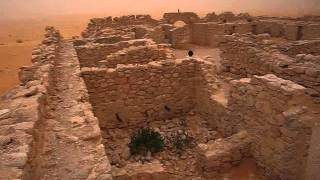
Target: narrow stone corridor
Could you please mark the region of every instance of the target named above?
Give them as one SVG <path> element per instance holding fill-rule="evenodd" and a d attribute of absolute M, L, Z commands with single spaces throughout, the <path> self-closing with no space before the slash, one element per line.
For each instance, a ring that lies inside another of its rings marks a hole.
<path fill-rule="evenodd" d="M 91 106 L 89 103 L 85 103 L 86 95 L 83 82 L 79 76 L 80 69 L 76 53 L 71 42 L 67 41 L 62 41 L 60 49 L 54 63 L 56 68 L 51 72 L 51 77 L 50 81 L 51 87 L 47 99 L 47 118 L 43 119 L 38 126 L 38 137 L 36 141 L 35 151 L 38 156 L 33 160 L 32 175 L 31 179 L 82 179 L 93 178 L 100 174 L 108 172 L 108 161 L 104 153 L 104 147 L 100 143 L 100 130 L 96 120 L 90 110 Z"/>

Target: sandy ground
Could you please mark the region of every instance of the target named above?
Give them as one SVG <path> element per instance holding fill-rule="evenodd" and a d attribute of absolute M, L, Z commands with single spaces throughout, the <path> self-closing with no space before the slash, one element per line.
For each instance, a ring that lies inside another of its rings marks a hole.
<path fill-rule="evenodd" d="M 18 76 L 19 69 L 21 66 L 30 65 L 31 55 L 32 50 L 43 38 L 44 28 L 48 25 L 57 27 L 61 32 L 65 38 L 69 38 L 75 35 L 79 35 L 85 28 L 89 20 L 93 15 L 91 16 L 68 16 L 54 17 L 39 19 L 18 20 L 2 21 L 0 23 L 0 95 L 4 94 L 7 91 L 19 83 Z M 24 43 L 17 43 L 16 40 L 22 40 Z"/>

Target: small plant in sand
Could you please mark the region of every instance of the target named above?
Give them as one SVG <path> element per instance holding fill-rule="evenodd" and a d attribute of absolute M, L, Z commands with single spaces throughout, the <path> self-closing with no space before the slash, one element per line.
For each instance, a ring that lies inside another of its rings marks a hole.
<path fill-rule="evenodd" d="M 164 140 L 160 133 L 151 128 L 140 128 L 142 129 L 138 129 L 131 137 L 131 141 L 128 146 L 129 146 L 130 152 L 133 155 L 137 155 L 135 154 L 146 156 L 148 152 L 155 153 L 162 151 L 164 148 Z"/>
<path fill-rule="evenodd" d="M 173 134 L 169 137 L 169 141 L 171 146 L 178 155 L 181 155 L 186 149 L 191 147 L 193 146 L 195 141 L 193 137 L 184 131 L 180 131 Z"/>

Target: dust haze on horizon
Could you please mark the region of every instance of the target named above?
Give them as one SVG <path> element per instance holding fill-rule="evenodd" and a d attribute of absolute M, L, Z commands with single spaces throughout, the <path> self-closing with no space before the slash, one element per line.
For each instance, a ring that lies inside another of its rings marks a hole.
<path fill-rule="evenodd" d="M 209 12 L 215 12 L 219 13 L 225 11 L 232 11 L 236 13 L 244 12 L 248 12 L 254 15 L 265 15 L 288 16 L 299 16 L 312 14 L 316 15 L 320 15 L 320 0 L 0 0 L 0 19 L 10 19 L 29 18 L 46 17 L 60 15 L 109 15 L 113 16 L 131 14 L 150 14 L 158 19 L 165 12 L 175 12 L 178 8 L 182 11 L 191 11 L 196 12 L 202 15 Z"/>

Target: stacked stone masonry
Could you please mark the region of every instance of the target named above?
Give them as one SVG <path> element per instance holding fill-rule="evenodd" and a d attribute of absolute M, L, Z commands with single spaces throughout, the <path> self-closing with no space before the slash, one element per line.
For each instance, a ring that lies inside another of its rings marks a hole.
<path fill-rule="evenodd" d="M 249 156 L 250 145 L 251 141 L 247 132 L 246 131 L 242 131 L 232 136 L 224 139 L 219 139 L 211 144 L 198 144 L 199 152 L 198 163 L 199 167 L 203 172 L 204 177 L 209 178 L 213 178 L 225 171 L 230 169 L 230 167 L 234 166 L 240 163 L 242 159 L 243 159 Z"/>
<path fill-rule="evenodd" d="M 77 52 L 81 66 L 84 67 L 93 67 L 97 65 L 99 61 L 104 60 L 106 59 L 109 54 L 115 53 L 123 49 L 128 48 L 134 46 L 142 46 L 150 43 L 150 44 L 154 43 L 152 41 L 144 40 L 132 40 L 128 41 L 123 41 L 113 44 L 102 44 L 96 43 L 77 46 L 75 48 Z"/>
<path fill-rule="evenodd" d="M 159 119 L 163 119 L 178 116 L 187 112 L 193 108 L 195 103 L 192 97 L 195 90 L 194 83 L 195 63 L 188 59 L 184 60 L 152 62 L 145 65 L 133 65 L 119 66 L 115 69 L 91 68 L 83 68 L 82 73 L 89 91 L 91 101 L 95 110 L 95 115 L 99 118 L 101 127 L 130 126 L 134 127 L 148 121 Z"/>
<path fill-rule="evenodd" d="M 251 79 L 243 79 L 231 82 L 232 86 L 230 92 L 230 97 L 228 107 L 231 113 L 228 121 L 223 122 L 229 122 L 228 126 L 232 126 L 236 129 L 243 129 L 248 131 L 252 139 L 252 146 L 251 150 L 252 155 L 257 161 L 259 166 L 263 167 L 267 174 L 280 179 L 307 179 L 308 174 L 307 167 L 311 160 L 305 155 L 316 153 L 319 158 L 319 152 L 310 152 L 310 148 L 317 145 L 311 143 L 311 136 L 316 133 L 316 128 L 319 118 L 319 105 L 314 103 L 309 95 L 306 94 L 306 88 L 287 80 L 284 80 L 273 75 L 269 74 L 261 77 L 255 76 Z M 239 124 L 234 124 L 233 119 L 236 118 L 239 120 Z"/>
<path fill-rule="evenodd" d="M 59 42 L 61 38 L 59 32 L 52 27 L 47 27 L 46 30 L 45 38 L 41 44 L 32 53 L 32 58 L 33 66 L 22 67 L 19 75 L 22 85 L 22 86 L 16 88 L 2 98 L 4 103 L 7 105 L 7 109 L 1 110 L 0 121 L 0 145 L 1 153 L 0 157 L 1 161 L 0 170 L 0 179 L 20 179 L 26 176 L 25 171 L 28 167 L 28 163 L 29 159 L 32 155 L 32 149 L 35 138 L 34 129 L 35 125 L 42 117 L 43 100 L 46 96 L 42 94 L 47 92 L 46 86 L 48 85 L 48 74 L 52 66 L 52 61 L 55 57 Z"/>
<path fill-rule="evenodd" d="M 265 17 L 253 17 L 246 13 L 236 14 L 226 12 L 219 14 L 211 13 L 202 18 L 193 12 L 180 12 L 174 13 L 165 13 L 162 20 L 156 20 L 148 15 L 133 15 L 118 17 L 95 18 L 91 20 L 81 36 L 68 40 L 63 39 L 58 31 L 51 27 L 46 28 L 45 40 L 32 52 L 32 65 L 21 68 L 19 75 L 20 85 L 3 96 L 0 103 L 0 179 L 95 179 L 99 180 L 124 179 L 211 179 L 228 178 L 228 172 L 248 158 L 252 158 L 261 172 L 256 179 L 307 180 L 315 180 L 319 178 L 320 161 L 319 145 L 320 89 L 320 22 L 318 17 L 283 18 Z M 180 136 L 188 132 L 194 139 L 194 144 L 179 155 L 166 146 L 163 152 L 142 157 L 131 155 L 129 149 L 130 134 L 139 128 L 150 126 L 166 138 L 177 132 Z M 179 59 L 174 56 L 174 51 L 188 50 L 194 45 L 221 50 L 221 61 L 216 58 L 200 58 L 196 56 Z M 186 25 L 182 27 L 176 27 L 176 21 L 183 21 Z"/>
<path fill-rule="evenodd" d="M 245 77 L 255 75 L 262 75 L 270 73 L 273 73 L 279 77 L 293 81 L 306 87 L 310 88 L 309 93 L 311 96 L 318 97 L 314 99 L 317 101 L 320 96 L 320 67 L 318 62 L 316 63 L 305 58 L 292 58 L 282 53 L 276 47 L 269 48 L 273 41 L 267 40 L 257 40 L 260 36 L 251 36 L 243 37 L 229 36 L 225 42 L 221 45 L 222 51 L 222 63 L 225 72 L 229 72 L 239 77 Z"/>

